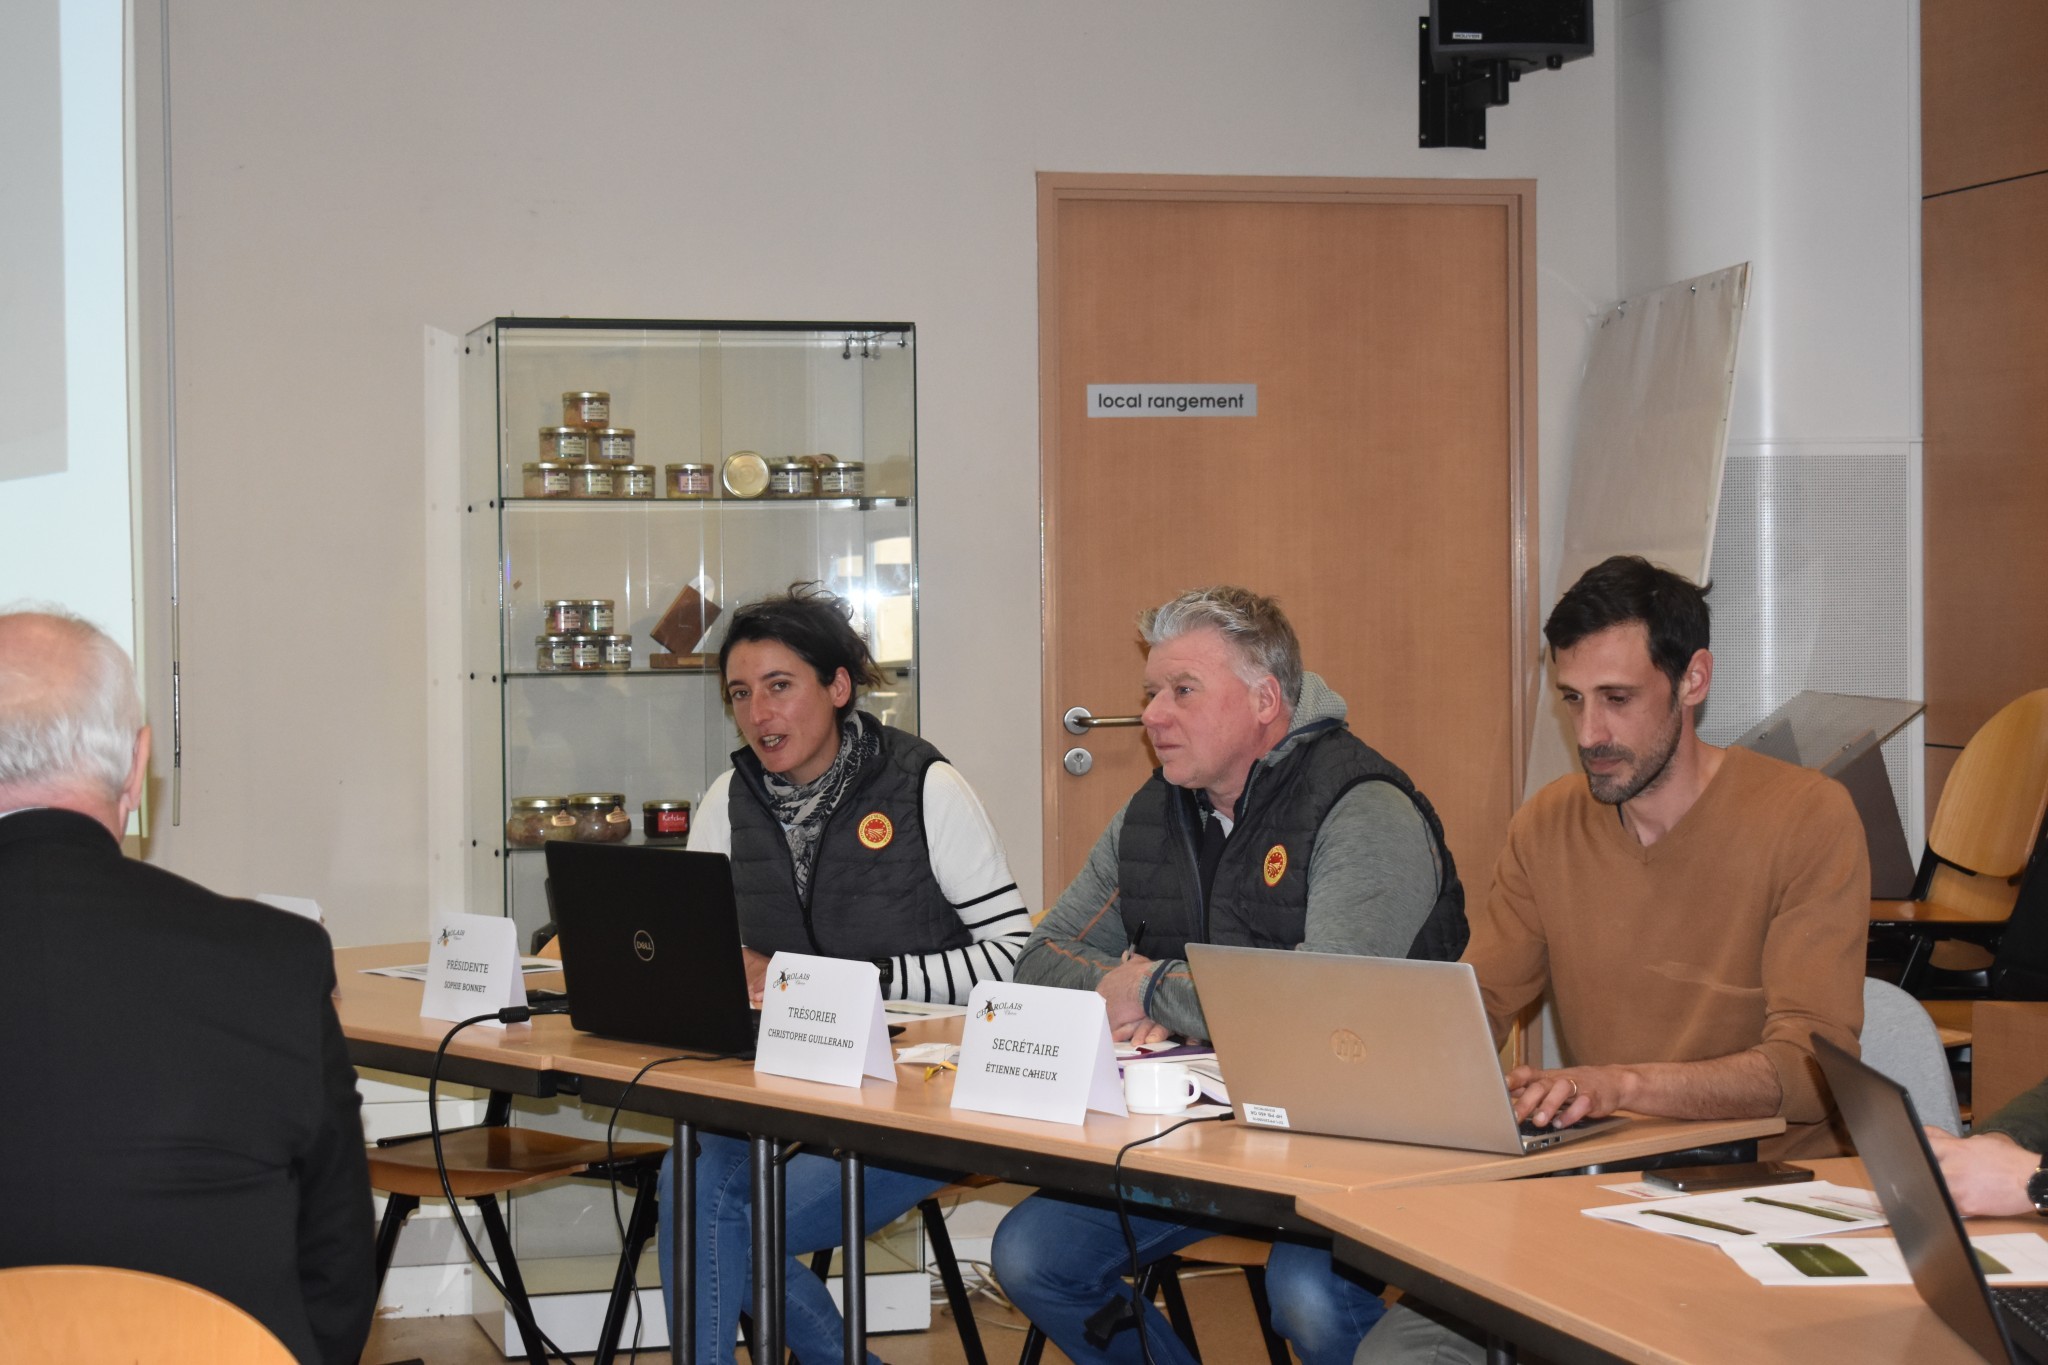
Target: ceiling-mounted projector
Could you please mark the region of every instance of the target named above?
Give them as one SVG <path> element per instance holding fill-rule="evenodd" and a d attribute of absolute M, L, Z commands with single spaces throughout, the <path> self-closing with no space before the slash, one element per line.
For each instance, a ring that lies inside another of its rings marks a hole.
<path fill-rule="evenodd" d="M 1420 146 L 1484 148 L 1486 109 L 1508 103 L 1511 85 L 1529 71 L 1559 68 L 1566 62 L 1593 54 L 1592 0 L 1431 0 L 1429 15 L 1419 20 L 1420 109 L 1419 138 Z"/>

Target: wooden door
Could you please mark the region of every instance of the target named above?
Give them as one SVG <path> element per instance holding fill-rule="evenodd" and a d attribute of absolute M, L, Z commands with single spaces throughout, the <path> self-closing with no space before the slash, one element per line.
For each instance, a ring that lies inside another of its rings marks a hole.
<path fill-rule="evenodd" d="M 1044 768 L 1047 899 L 1064 888 L 1110 817 L 1154 765 L 1140 730 L 1098 730 L 1077 739 L 1060 722 L 1069 707 L 1126 716 L 1142 705 L 1136 613 L 1191 586 L 1234 581 L 1279 597 L 1302 639 L 1306 664 L 1348 700 L 1352 730 L 1408 770 L 1438 808 L 1468 887 L 1482 894 L 1521 787 L 1534 639 L 1533 185 L 1529 182 L 1147 179 L 1040 175 L 1042 497 L 1044 518 Z M 1088 418 L 1090 383 L 1256 383 L 1256 417 Z M 1094 767 L 1077 778 L 1061 762 L 1072 748 L 1089 750 Z"/>

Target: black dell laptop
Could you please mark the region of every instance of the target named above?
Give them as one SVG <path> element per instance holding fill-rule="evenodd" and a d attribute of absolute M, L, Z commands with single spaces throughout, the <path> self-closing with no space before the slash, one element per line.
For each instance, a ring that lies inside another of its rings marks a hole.
<path fill-rule="evenodd" d="M 729 859 L 722 855 L 636 846 L 582 844 L 558 840 L 545 845 L 550 901 L 561 942 L 572 1027 L 592 1034 L 682 1051 L 725 1056 L 753 1056 L 759 1013 L 749 1001 Z"/>
<path fill-rule="evenodd" d="M 1906 1090 L 1826 1039 L 1814 1035 L 1816 1055 L 1887 1216 L 1918 1293 L 1933 1311 L 1987 1361 L 2024 1365 L 2048 1365 L 2048 1288 L 1989 1288 Z"/>

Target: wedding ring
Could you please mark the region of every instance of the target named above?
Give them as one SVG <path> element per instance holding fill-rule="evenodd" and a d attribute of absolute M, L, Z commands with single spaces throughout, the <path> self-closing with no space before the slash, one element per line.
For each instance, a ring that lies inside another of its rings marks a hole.
<path fill-rule="evenodd" d="M 1580 1088 L 1575 1078 L 1567 1077 L 1566 1079 L 1572 1088 L 1572 1092 L 1566 1103 L 1568 1105 L 1580 1097 Z"/>

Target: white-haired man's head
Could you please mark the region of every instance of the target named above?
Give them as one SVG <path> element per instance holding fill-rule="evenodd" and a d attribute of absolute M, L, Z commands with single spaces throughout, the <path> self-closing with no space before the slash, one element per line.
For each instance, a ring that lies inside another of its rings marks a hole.
<path fill-rule="evenodd" d="M 147 762 L 148 736 L 132 663 L 122 647 L 90 623 L 58 607 L 26 606 L 0 611 L 0 811 L 28 806 L 57 806 L 90 815 L 120 835 L 139 799 Z"/>

